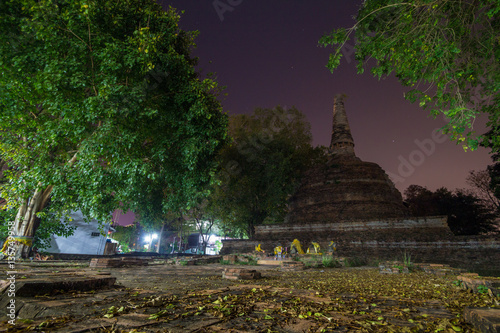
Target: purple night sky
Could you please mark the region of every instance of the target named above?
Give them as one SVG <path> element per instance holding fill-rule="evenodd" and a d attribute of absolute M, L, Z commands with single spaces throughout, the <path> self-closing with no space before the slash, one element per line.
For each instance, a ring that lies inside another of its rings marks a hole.
<path fill-rule="evenodd" d="M 432 119 L 428 112 L 405 100 L 403 94 L 405 90 L 394 77 L 378 80 L 369 73 L 357 75 L 351 48 L 347 48 L 340 67 L 332 74 L 325 66 L 332 49 L 319 47 L 318 40 L 323 34 L 336 28 L 352 26 L 361 0 L 317 0 L 313 1 L 297 0 L 204 0 L 159 0 L 164 8 L 171 6 L 185 13 L 181 15 L 180 27 L 186 31 L 198 30 L 200 33 L 196 40 L 197 47 L 192 54 L 200 58 L 198 70 L 203 74 L 215 73 L 220 86 L 227 86 L 227 96 L 221 98 L 224 111 L 230 114 L 251 113 L 256 107 L 295 106 L 305 114 L 311 124 L 315 145 L 330 145 L 333 99 L 336 93 L 345 93 L 348 97 L 345 104 L 355 145 L 356 155 L 363 160 L 379 164 L 389 175 L 402 193 L 411 184 L 421 185 L 433 190 L 444 186 L 451 190 L 466 187 L 465 179 L 470 170 L 484 170 L 491 161 L 487 150 L 483 148 L 465 153 L 461 146 L 447 140 L 443 142 L 433 135 L 434 130 L 444 125 L 444 119 Z M 478 119 L 476 127 L 479 134 L 485 132 L 485 119 Z M 420 148 L 415 141 L 425 144 Z"/>

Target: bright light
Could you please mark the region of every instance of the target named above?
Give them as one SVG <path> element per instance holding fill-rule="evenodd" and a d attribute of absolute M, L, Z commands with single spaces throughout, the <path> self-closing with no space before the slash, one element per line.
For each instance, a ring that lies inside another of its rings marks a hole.
<path fill-rule="evenodd" d="M 144 237 L 144 240 L 149 243 L 150 242 L 153 240 L 158 238 L 158 236 L 155 232 L 154 234 L 151 234 Z"/>

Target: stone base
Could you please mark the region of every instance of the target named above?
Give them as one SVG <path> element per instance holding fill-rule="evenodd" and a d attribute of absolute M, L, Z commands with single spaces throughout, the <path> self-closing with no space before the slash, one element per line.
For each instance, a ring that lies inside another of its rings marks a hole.
<path fill-rule="evenodd" d="M 226 268 L 222 273 L 222 277 L 227 279 L 238 280 L 238 279 L 247 280 L 257 279 L 261 278 L 261 273 L 255 270 L 242 269 L 234 268 Z"/>
<path fill-rule="evenodd" d="M 411 256 L 411 260 L 427 264 L 446 264 L 452 267 L 480 273 L 486 276 L 500 276 L 500 239 L 477 236 L 457 236 L 450 239 L 439 240 L 439 235 L 435 236 L 434 232 L 425 228 L 416 231 L 417 235 L 424 233 L 430 238 L 436 238 L 432 240 L 422 240 L 400 239 L 403 237 L 410 238 L 415 230 L 409 229 L 395 230 L 392 238 L 387 233 L 386 238 L 377 239 L 374 235 L 361 235 L 357 232 L 338 232 L 329 239 L 327 232 L 315 230 L 302 230 L 302 237 L 295 237 L 291 232 L 287 234 L 282 229 L 279 225 L 280 233 L 275 234 L 276 238 L 269 240 L 223 240 L 223 250 L 227 253 L 246 253 L 252 250 L 258 241 L 263 249 L 270 252 L 278 243 L 289 244 L 296 238 L 301 242 L 304 248 L 309 244 L 308 239 L 316 238 L 322 248 L 327 248 L 331 240 L 337 244 L 336 256 L 347 258 L 359 258 L 367 262 L 373 261 L 402 259 L 405 253 Z M 428 270 L 440 271 L 444 274 L 448 274 L 445 267 L 440 268 L 428 266 Z M 264 226 L 270 229 L 273 226 Z"/>
<path fill-rule="evenodd" d="M 139 266 L 148 265 L 148 260 L 141 258 L 92 258 L 89 267 L 94 268 L 108 268 L 113 267 L 134 266 Z"/>
<path fill-rule="evenodd" d="M 471 290 L 474 292 L 484 293 L 488 293 L 492 296 L 500 297 L 500 278 L 488 277 L 481 277 L 476 273 L 464 273 L 457 277 L 458 280 L 462 282 L 462 287 L 465 289 Z"/>
<path fill-rule="evenodd" d="M 15 280 L 15 295 L 21 297 L 31 297 L 71 291 L 76 290 L 83 292 L 86 291 L 108 288 L 115 284 L 116 278 L 109 276 L 66 276 L 63 274 L 56 274 L 48 276 L 33 278 L 22 279 Z M 7 295 L 10 289 L 10 283 L 0 279 L 0 285 L 2 285 L 3 293 L 3 297 Z"/>
<path fill-rule="evenodd" d="M 426 273 L 435 275 L 439 276 L 452 275 L 457 275 L 463 272 L 463 270 L 454 268 L 446 264 L 435 264 L 415 263 L 410 266 L 405 265 L 402 261 L 387 261 L 379 263 L 379 269 L 380 273 L 385 274 L 391 274 L 408 273 L 412 270 L 419 271 L 423 271 Z"/>
<path fill-rule="evenodd" d="M 472 324 L 479 331 L 483 333 L 500 333 L 500 309 L 490 308 L 466 308 L 464 312 L 464 319 Z"/>
<path fill-rule="evenodd" d="M 259 265 L 277 266 L 279 266 L 283 264 L 281 263 L 288 262 L 294 262 L 291 260 L 279 260 L 269 259 L 266 259 L 262 260 L 258 260 L 257 263 Z"/>
<path fill-rule="evenodd" d="M 297 271 L 304 270 L 305 266 L 303 262 L 297 261 L 285 261 L 281 263 L 281 267 L 280 267 L 282 271 Z"/>
<path fill-rule="evenodd" d="M 252 256 L 248 255 L 234 255 L 230 254 L 232 255 L 224 255 L 222 258 L 222 259 L 230 264 L 247 263 L 254 260 Z"/>

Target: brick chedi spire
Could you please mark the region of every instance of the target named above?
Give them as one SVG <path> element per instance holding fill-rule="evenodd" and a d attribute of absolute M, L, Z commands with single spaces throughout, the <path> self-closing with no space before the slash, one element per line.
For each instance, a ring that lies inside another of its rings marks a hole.
<path fill-rule="evenodd" d="M 329 149 L 330 153 L 333 154 L 349 155 L 354 156 L 354 142 L 351 133 L 345 109 L 344 105 L 344 101 L 345 95 L 337 94 L 334 99 L 333 116 L 332 132 L 331 141 Z"/>
<path fill-rule="evenodd" d="M 400 219 L 407 216 L 408 212 L 403 203 L 401 195 L 382 168 L 377 164 L 360 160 L 354 153 L 354 144 L 347 118 L 342 95 L 337 95 L 334 100 L 333 117 L 333 127 L 331 144 L 329 149 L 330 155 L 325 164 L 319 164 L 314 166 L 304 174 L 300 187 L 289 200 L 289 213 L 286 219 L 288 223 L 295 224 L 326 223 L 335 223 L 343 221 L 371 221 L 379 219 Z"/>

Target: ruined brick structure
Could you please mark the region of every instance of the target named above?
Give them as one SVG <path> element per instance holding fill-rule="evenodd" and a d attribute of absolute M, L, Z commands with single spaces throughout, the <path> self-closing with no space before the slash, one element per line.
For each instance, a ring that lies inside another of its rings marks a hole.
<path fill-rule="evenodd" d="M 355 154 L 353 140 L 345 111 L 343 97 L 339 95 L 334 100 L 332 134 L 328 162 L 324 165 L 317 166 L 307 172 L 304 177 L 301 186 L 290 200 L 290 212 L 287 218 L 287 222 L 292 224 L 323 223 L 336 223 L 344 221 L 355 220 L 394 218 L 408 217 L 408 212 L 402 201 L 402 196 L 380 166 L 374 163 L 361 161 Z"/>
<path fill-rule="evenodd" d="M 289 213 L 284 224 L 255 226 L 255 240 L 231 240 L 223 241 L 222 254 L 252 252 L 258 244 L 269 254 L 277 244 L 288 248 L 295 237 L 307 248 L 313 241 L 319 243 L 322 249 L 326 249 L 331 240 L 337 244 L 337 256 L 362 258 L 367 261 L 374 260 L 401 260 L 404 253 L 411 255 L 413 261 L 427 263 L 446 263 L 454 266 L 474 270 L 488 270 L 500 275 L 500 242 L 499 238 L 454 236 L 447 225 L 446 217 L 432 217 L 420 218 L 410 217 L 402 201 L 402 196 L 380 166 L 374 163 L 364 162 L 355 156 L 353 139 L 349 127 L 342 97 L 337 95 L 334 102 L 332 135 L 328 163 L 314 167 L 305 174 L 301 186 L 291 199 Z"/>

